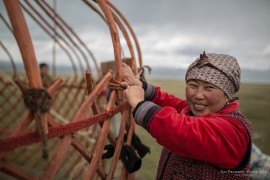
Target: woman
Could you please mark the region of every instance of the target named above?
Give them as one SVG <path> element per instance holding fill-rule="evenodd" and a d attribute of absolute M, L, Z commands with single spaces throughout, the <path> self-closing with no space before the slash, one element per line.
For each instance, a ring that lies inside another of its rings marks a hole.
<path fill-rule="evenodd" d="M 232 96 L 239 90 L 240 82 L 240 68 L 235 58 L 231 56 L 220 54 L 205 54 L 205 52 L 190 65 L 186 73 L 186 100 L 178 98 L 163 91 L 158 87 L 153 86 L 136 78 L 129 67 L 124 64 L 122 73 L 125 82 L 122 85 L 127 87 L 124 94 L 133 110 L 133 115 L 137 124 L 143 127 L 156 139 L 158 143 L 164 146 L 159 163 L 157 175 L 157 179 L 248 179 L 249 171 L 249 164 L 251 148 L 251 126 L 249 120 L 243 116 L 239 110 L 239 101 Z"/>

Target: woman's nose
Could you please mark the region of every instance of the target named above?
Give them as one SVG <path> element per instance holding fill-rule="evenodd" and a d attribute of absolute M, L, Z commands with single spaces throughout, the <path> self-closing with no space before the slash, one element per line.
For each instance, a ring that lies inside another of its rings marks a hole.
<path fill-rule="evenodd" d="M 194 97 L 197 99 L 204 99 L 204 93 L 203 89 L 199 88 L 198 89 L 196 92 Z"/>

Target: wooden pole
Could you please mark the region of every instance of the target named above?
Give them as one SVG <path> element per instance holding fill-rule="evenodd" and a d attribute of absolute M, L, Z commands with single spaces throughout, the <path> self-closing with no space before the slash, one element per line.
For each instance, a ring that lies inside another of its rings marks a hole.
<path fill-rule="evenodd" d="M 57 43 L 55 39 L 58 37 L 57 36 L 57 25 L 58 24 L 54 23 L 54 38 L 55 38 L 53 41 L 52 56 L 52 64 L 53 78 L 57 77 L 56 76 L 56 43 Z M 53 3 L 54 11 L 58 10 L 57 9 L 57 4 L 56 0 L 54 0 Z M 56 17 L 57 16 L 54 16 L 54 20 Z"/>
<path fill-rule="evenodd" d="M 135 33 L 133 29 L 128 21 L 122 13 L 109 1 L 107 1 L 107 3 L 121 18 L 124 22 L 125 24 L 128 28 L 134 40 L 136 47 L 139 61 L 139 65 L 141 69 L 142 68 L 143 62 L 142 55 L 139 43 Z"/>
<path fill-rule="evenodd" d="M 58 43 L 61 48 L 65 51 L 68 56 L 70 60 L 74 71 L 75 77 L 77 77 L 77 72 L 76 67 L 74 63 L 74 61 L 69 51 L 61 44 L 60 40 L 62 40 L 67 47 L 71 50 L 78 60 L 80 63 L 80 58 L 77 53 L 72 47 L 60 34 L 55 31 L 54 30 L 52 25 L 50 25 L 48 21 L 43 17 L 29 1 L 25 1 L 25 2 L 28 6 L 35 14 L 31 13 L 26 7 L 24 4 L 20 3 L 22 8 L 23 8 L 28 15 L 47 33 L 54 41 Z M 56 33 L 57 37 L 54 36 L 54 31 Z M 81 70 L 83 70 L 82 66 L 80 64 Z M 50 32 L 51 29 L 53 32 Z M 40 20 L 37 19 L 39 18 Z M 44 23 L 41 22 L 43 21 Z"/>
<path fill-rule="evenodd" d="M 48 164 L 43 176 L 43 179 L 52 179 L 55 175 L 60 167 L 61 164 L 66 153 L 67 148 L 69 147 L 72 142 L 72 137 L 69 133 L 69 135 L 65 135 L 61 141 L 58 145 L 56 150 L 54 156 Z M 90 106 L 93 104 L 99 93 L 104 87 L 111 78 L 112 76 L 113 75 L 109 72 L 108 72 L 95 87 L 93 90 L 93 91 L 90 95 L 89 94 L 85 100 L 77 110 L 71 121 L 72 122 L 77 120 L 81 115 L 85 107 Z"/>
<path fill-rule="evenodd" d="M 107 5 L 105 0 L 98 0 L 97 2 L 102 10 L 105 16 L 109 27 L 112 40 L 114 51 L 114 55 L 116 67 L 116 79 L 121 82 L 122 80 L 122 61 L 121 54 L 120 39 L 116 24 L 113 17 L 112 13 Z"/>
<path fill-rule="evenodd" d="M 12 1 L 8 0 L 4 0 L 5 5 L 8 13 L 15 37 L 19 47 L 23 59 L 26 72 L 29 82 L 30 87 L 35 88 L 41 88 L 42 86 L 42 81 L 41 79 L 38 65 L 33 46 L 29 31 L 27 25 L 26 21 L 18 0 L 14 0 Z"/>

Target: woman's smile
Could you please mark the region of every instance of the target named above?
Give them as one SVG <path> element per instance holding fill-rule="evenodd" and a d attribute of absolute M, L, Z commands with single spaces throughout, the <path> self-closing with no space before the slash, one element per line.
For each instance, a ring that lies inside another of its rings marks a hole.
<path fill-rule="evenodd" d="M 198 111 L 202 111 L 205 110 L 205 109 L 207 106 L 203 104 L 199 104 L 195 103 L 193 104 L 194 110 Z"/>

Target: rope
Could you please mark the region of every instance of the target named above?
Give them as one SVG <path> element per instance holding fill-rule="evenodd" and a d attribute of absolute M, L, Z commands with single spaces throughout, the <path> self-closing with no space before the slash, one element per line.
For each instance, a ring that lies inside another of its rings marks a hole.
<path fill-rule="evenodd" d="M 23 97 L 25 105 L 27 106 L 32 113 L 36 113 L 37 115 L 37 125 L 39 129 L 41 137 L 42 137 L 43 148 L 43 152 L 42 156 L 44 159 L 48 159 L 48 153 L 47 136 L 45 132 L 45 128 L 42 122 L 41 115 L 43 113 L 44 113 L 48 112 L 50 108 L 51 98 L 46 89 L 40 88 L 32 88 L 23 93 Z"/>
<path fill-rule="evenodd" d="M 147 69 L 149 73 L 150 74 L 152 70 L 153 69 L 149 66 L 146 65 L 144 66 L 141 68 L 140 67 L 140 71 L 137 77 L 142 80 L 145 81 L 146 81 L 145 74 L 145 69 Z"/>
<path fill-rule="evenodd" d="M 47 138 L 49 139 L 57 137 L 60 137 L 69 134 L 71 134 L 85 128 L 97 123 L 101 121 L 107 120 L 119 112 L 129 107 L 127 102 L 125 102 L 113 108 L 109 111 L 106 111 L 102 113 L 86 118 L 78 120 L 77 121 L 68 123 L 54 127 L 49 128 L 49 132 Z M 30 145 L 34 143 L 42 141 L 42 138 L 40 134 L 36 131 L 35 132 L 25 133 L 15 137 L 0 140 L 0 152 L 6 151 L 10 151 L 16 148 L 23 146 Z"/>
<path fill-rule="evenodd" d="M 23 94 L 23 97 L 25 105 L 29 108 L 29 110 L 35 113 L 38 112 L 44 113 L 49 111 L 50 106 L 50 102 L 51 98 L 47 91 L 46 90 L 42 88 L 38 89 L 33 88 L 28 90 Z"/>
<path fill-rule="evenodd" d="M 112 77 L 108 84 L 108 87 L 112 90 L 123 90 L 127 88 L 122 86 L 120 81 L 117 80 L 113 77 Z M 145 68 L 147 69 L 149 73 L 151 73 L 151 69 L 152 70 L 150 66 L 143 66 L 139 71 L 138 75 L 134 76 L 134 77 L 145 81 L 146 80 L 145 77 L 145 73 L 144 75 L 145 69 Z"/>
<path fill-rule="evenodd" d="M 49 109 L 51 110 L 49 111 L 51 115 L 52 115 L 57 119 L 63 123 L 61 124 L 65 123 L 69 123 L 69 121 L 60 114 L 53 109 Z M 85 137 L 89 135 L 89 134 L 88 130 L 87 132 L 77 132 L 79 135 L 84 136 L 85 136 Z M 89 142 L 91 142 L 90 139 Z M 91 140 L 91 137 L 90 138 Z"/>
<path fill-rule="evenodd" d="M 121 86 L 121 82 L 117 80 L 113 77 L 112 77 L 110 81 L 108 83 L 108 87 L 112 90 L 124 90 L 125 88 Z"/>

